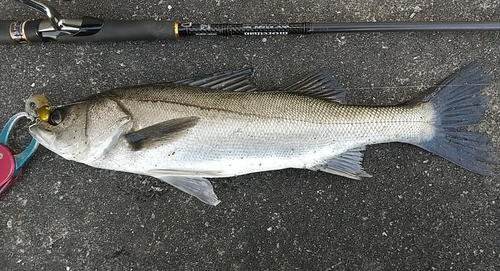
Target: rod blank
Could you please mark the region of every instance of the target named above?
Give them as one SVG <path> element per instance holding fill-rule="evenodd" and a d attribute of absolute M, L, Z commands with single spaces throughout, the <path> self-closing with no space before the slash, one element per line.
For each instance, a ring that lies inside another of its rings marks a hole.
<path fill-rule="evenodd" d="M 179 23 L 179 36 L 222 36 L 245 35 L 251 36 L 254 35 L 277 35 L 300 34 L 329 33 L 346 32 L 376 32 L 399 31 L 496 31 L 500 30 L 500 22 L 379 22 L 375 23 L 365 22 L 341 23 L 304 23 L 249 24 L 203 24 Z"/>

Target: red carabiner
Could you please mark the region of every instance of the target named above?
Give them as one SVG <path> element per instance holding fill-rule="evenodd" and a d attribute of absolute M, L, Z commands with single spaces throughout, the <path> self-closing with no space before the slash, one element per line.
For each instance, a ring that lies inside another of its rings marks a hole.
<path fill-rule="evenodd" d="M 8 144 L 9 135 L 18 120 L 23 117 L 30 117 L 27 113 L 22 112 L 11 117 L 5 126 L 0 132 L 0 195 L 6 191 L 14 182 L 18 180 L 21 175 L 22 167 L 34 153 L 38 146 L 38 144 L 33 138 L 32 140 L 27 148 L 20 153 L 14 154 Z"/>
<path fill-rule="evenodd" d="M 2 187 L 14 177 L 14 174 L 16 170 L 16 166 L 14 156 L 11 151 L 8 147 L 2 144 L 0 144 L 0 188 Z"/>

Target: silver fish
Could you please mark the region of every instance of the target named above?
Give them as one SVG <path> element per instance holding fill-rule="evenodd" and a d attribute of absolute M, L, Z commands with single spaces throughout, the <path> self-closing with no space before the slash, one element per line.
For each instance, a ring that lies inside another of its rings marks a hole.
<path fill-rule="evenodd" d="M 284 88 L 273 91 L 259 91 L 249 82 L 250 69 L 194 78 L 175 82 L 113 89 L 64 106 L 52 108 L 49 121 L 38 121 L 29 128 L 31 134 L 39 143 L 62 157 L 95 167 L 152 176 L 162 180 L 210 205 L 215 205 L 220 202 L 207 178 L 228 177 L 255 172 L 291 168 L 318 170 L 355 179 L 371 176 L 362 169 L 363 151 L 366 145 L 389 142 L 402 142 L 416 145 L 471 171 L 485 175 L 492 174 L 491 164 L 495 164 L 498 160 L 485 134 L 467 131 L 468 127 L 481 122 L 489 99 L 479 93 L 491 80 L 487 65 L 479 60 L 463 68 L 426 92 L 420 97 L 402 105 L 370 107 L 344 104 L 346 89 L 326 70 L 317 71 Z M 33 110 L 33 103 L 28 99 L 27 110 Z"/>

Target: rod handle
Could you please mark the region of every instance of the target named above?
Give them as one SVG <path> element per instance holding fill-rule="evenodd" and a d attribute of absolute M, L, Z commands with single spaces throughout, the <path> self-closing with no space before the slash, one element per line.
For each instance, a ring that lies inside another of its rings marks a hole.
<path fill-rule="evenodd" d="M 30 40 L 37 41 L 41 41 L 41 38 L 37 34 L 38 25 L 41 20 L 21 22 L 20 21 L 0 20 L 0 45 L 9 45 L 22 43 L 26 43 Z"/>
<path fill-rule="evenodd" d="M 85 25 L 85 30 L 73 35 L 57 35 L 57 38 L 47 38 L 47 32 L 43 32 L 44 26 L 47 25 L 47 20 L 22 21 L 0 20 L 0 45 L 11 45 L 16 44 L 55 41 L 63 43 L 71 43 L 116 41 L 153 40 L 174 40 L 178 35 L 178 27 L 176 22 L 172 21 L 132 20 L 106 20 L 101 23 L 97 24 L 93 27 L 91 19 L 84 18 L 83 22 L 91 22 Z M 57 30 L 50 32 L 57 34 Z"/>
<path fill-rule="evenodd" d="M 145 40 L 149 41 L 154 40 L 174 40 L 177 36 L 177 23 L 173 21 L 134 20 L 104 20 L 101 29 L 94 34 L 81 36 L 78 35 L 74 36 L 62 36 L 57 39 L 57 42 L 68 43 L 87 42 L 124 41 Z"/>
<path fill-rule="evenodd" d="M 5 45 L 12 44 L 16 44 L 16 42 L 11 38 L 10 33 L 10 25 L 15 22 L 14 21 L 4 20 L 0 20 L 0 44 Z"/>

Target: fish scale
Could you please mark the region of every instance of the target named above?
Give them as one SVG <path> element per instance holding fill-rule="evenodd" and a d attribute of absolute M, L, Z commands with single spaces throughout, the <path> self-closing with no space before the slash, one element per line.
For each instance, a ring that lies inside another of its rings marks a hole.
<path fill-rule="evenodd" d="M 259 171 L 268 170 L 273 167 L 311 167 L 319 161 L 325 161 L 350 149 L 368 144 L 396 141 L 408 142 L 425 137 L 431 137 L 433 133 L 432 115 L 429 105 L 386 107 L 367 107 L 343 105 L 296 94 L 267 92 L 263 93 L 225 93 L 194 87 L 171 88 L 167 85 L 161 85 L 147 90 L 128 88 L 123 92 L 119 90 L 113 91 L 113 95 L 104 95 L 100 98 L 112 97 L 120 101 L 121 106 L 130 114 L 136 130 L 156 124 L 161 120 L 195 116 L 200 118 L 198 125 L 189 129 L 184 135 L 151 153 L 143 156 L 128 148 L 125 141 L 119 151 L 120 155 L 130 157 L 117 164 L 106 159 L 96 160 L 93 165 L 104 165 L 109 168 L 119 170 L 132 167 L 143 168 L 145 172 L 154 168 L 186 168 L 190 171 L 209 171 L 217 168 L 219 178 Z M 148 161 L 147 156 L 162 157 L 164 153 L 176 153 L 162 159 L 153 166 L 140 161 Z M 131 93 L 141 93 L 134 99 L 130 99 Z M 142 159 L 131 159 L 140 155 Z"/>

